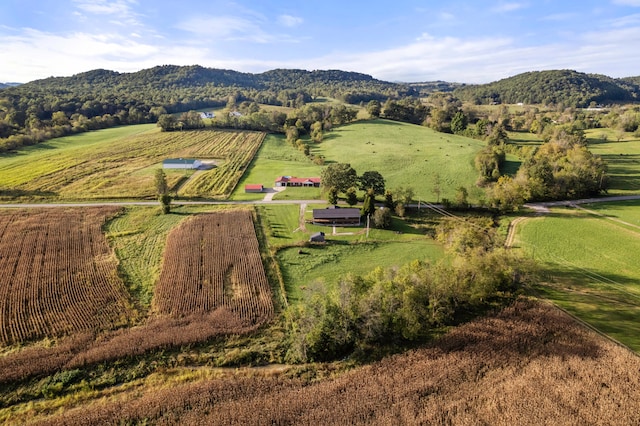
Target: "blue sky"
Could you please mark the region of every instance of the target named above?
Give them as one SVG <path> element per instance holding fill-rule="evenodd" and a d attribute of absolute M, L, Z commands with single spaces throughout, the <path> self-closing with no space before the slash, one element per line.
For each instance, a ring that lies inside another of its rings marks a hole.
<path fill-rule="evenodd" d="M 525 0 L 371 1 L 239 0 L 235 1 L 197 0 L 169 1 L 165 0 L 2 0 L 0 7 L 0 82 L 24 82 L 51 76 L 67 76 L 98 68 L 129 72 L 164 64 L 197 65 L 249 72 L 260 72 L 275 68 L 334 69 L 362 72 L 387 81 L 425 81 L 440 80 L 469 83 L 486 83 L 527 71 L 565 68 L 617 77 L 640 75 L 640 0 Z"/>

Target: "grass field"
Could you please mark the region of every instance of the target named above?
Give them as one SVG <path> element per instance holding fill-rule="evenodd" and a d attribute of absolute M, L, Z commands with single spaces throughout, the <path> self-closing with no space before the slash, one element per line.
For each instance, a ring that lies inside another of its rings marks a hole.
<path fill-rule="evenodd" d="M 401 266 L 413 260 L 438 260 L 444 256 L 443 247 L 432 240 L 425 237 L 420 239 L 352 244 L 347 243 L 311 246 L 303 249 L 296 247 L 280 250 L 277 256 L 282 270 L 288 297 L 290 302 L 301 300 L 307 288 L 311 288 L 317 283 L 332 289 L 337 283 L 339 278 L 348 274 L 367 275 L 376 267 L 388 268 L 394 266 Z"/>
<path fill-rule="evenodd" d="M 603 203 L 583 204 L 582 207 L 595 211 L 608 217 L 613 219 L 617 219 L 635 226 L 640 227 L 640 200 L 629 200 L 627 201 L 620 201 L 613 203 Z"/>
<path fill-rule="evenodd" d="M 455 199 L 456 188 L 464 185 L 469 192 L 469 201 L 477 202 L 484 197 L 483 190 L 475 185 L 478 175 L 474 165 L 474 156 L 485 144 L 484 142 L 455 135 L 439 133 L 425 127 L 386 120 L 375 120 L 355 123 L 339 127 L 326 134 L 322 143 L 312 146 L 312 153 L 324 156 L 327 162 L 349 162 L 359 175 L 367 171 L 379 171 L 385 179 L 387 188 L 392 190 L 400 186 L 413 187 L 416 199 L 436 201 L 433 191 L 434 175 L 439 174 L 441 183 L 441 198 Z"/>
<path fill-rule="evenodd" d="M 263 198 L 265 194 L 244 194 L 244 188 L 245 184 L 261 184 L 266 188 L 274 187 L 276 178 L 280 176 L 286 176 L 309 177 L 320 176 L 322 166 L 315 165 L 300 151 L 289 144 L 282 135 L 267 135 L 262 145 L 230 198 L 234 200 L 257 200 Z M 290 191 L 288 189 L 283 192 L 295 192 L 305 199 L 309 198 L 311 193 L 315 197 L 319 190 Z"/>
<path fill-rule="evenodd" d="M 154 287 L 160 275 L 162 256 L 169 231 L 187 217 L 183 209 L 175 209 L 173 214 L 161 214 L 159 207 L 128 207 L 123 214 L 109 222 L 105 228 L 106 234 L 111 246 L 114 250 L 119 261 L 119 271 L 128 287 L 130 292 L 138 303 L 138 307 L 144 310 L 149 308 L 152 300 Z"/>
<path fill-rule="evenodd" d="M 175 157 L 213 159 L 218 160 L 219 166 L 205 173 L 205 185 L 196 186 L 196 194 L 193 189 L 188 195 L 220 195 L 233 188 L 241 172 L 247 165 L 262 141 L 262 132 L 231 132 L 212 130 L 161 133 L 155 125 L 137 125 L 101 130 L 60 138 L 23 148 L 16 152 L 0 156 L 0 198 L 56 198 L 68 200 L 83 199 L 155 197 L 154 174 L 164 159 Z M 169 187 L 174 187 L 191 175 L 190 171 L 166 171 Z M 202 176 L 198 176 L 198 182 L 203 181 Z"/>
<path fill-rule="evenodd" d="M 544 265 L 547 272 L 546 283 L 538 288 L 540 293 L 600 330 L 629 346 L 636 351 L 640 351 L 640 268 L 638 268 L 637 255 L 640 251 L 640 231 L 582 210 L 570 209 L 553 209 L 551 215 L 527 219 L 518 226 L 518 233 L 515 244 L 529 252 Z M 637 205 L 616 203 L 599 206 L 599 211 L 603 213 L 617 211 L 619 216 L 633 220 L 638 218 Z"/>
<path fill-rule="evenodd" d="M 636 194 L 640 193 L 640 138 L 635 137 L 630 133 L 626 133 L 623 139 L 618 141 L 614 131 L 610 129 L 592 129 L 585 132 L 589 142 L 589 148 L 594 154 L 599 155 L 606 161 L 609 167 L 608 172 L 610 176 L 609 194 L 614 195 L 621 195 Z M 606 142 L 603 142 L 602 134 L 607 136 Z"/>

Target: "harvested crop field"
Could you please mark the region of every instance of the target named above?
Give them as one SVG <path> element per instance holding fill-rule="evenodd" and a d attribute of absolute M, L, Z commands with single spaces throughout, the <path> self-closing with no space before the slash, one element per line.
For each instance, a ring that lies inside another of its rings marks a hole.
<path fill-rule="evenodd" d="M 269 284 L 264 269 L 253 222 L 252 210 L 229 210 L 199 215 L 183 223 L 169 234 L 164 256 L 162 272 L 155 293 L 154 305 L 158 313 L 175 317 L 210 312 L 220 308 L 224 308 L 235 314 L 239 319 L 249 324 L 262 323 L 273 315 L 273 303 Z"/>
<path fill-rule="evenodd" d="M 543 424 L 566 425 L 600 424 L 605 425 L 640 424 L 640 357 L 583 327 L 563 312 L 549 305 L 523 299 L 496 315 L 458 327 L 431 346 L 387 358 L 379 362 L 318 382 L 289 375 L 275 376 L 270 374 L 209 380 L 162 388 L 141 395 L 136 392 L 108 401 L 102 401 L 46 419 L 46 424 L 100 424 L 113 422 L 115 418 L 121 423 L 149 422 L 155 424 L 236 424 L 241 425 L 276 424 L 373 424 L 538 425 Z"/>
<path fill-rule="evenodd" d="M 130 313 L 129 297 L 124 284 L 117 274 L 117 261 L 102 232 L 101 228 L 107 219 L 116 215 L 120 208 L 104 208 L 74 209 L 0 210 L 0 327 L 0 343 L 4 345 L 46 337 L 54 337 L 82 331 L 110 329 L 125 324 Z"/>

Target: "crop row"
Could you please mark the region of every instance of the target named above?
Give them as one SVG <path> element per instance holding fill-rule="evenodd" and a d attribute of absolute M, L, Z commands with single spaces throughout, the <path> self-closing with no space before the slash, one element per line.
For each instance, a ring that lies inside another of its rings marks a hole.
<path fill-rule="evenodd" d="M 158 313 L 179 317 L 196 313 L 210 312 L 222 308 L 230 311 L 249 324 L 255 324 L 263 321 L 273 315 L 273 307 L 270 289 L 263 266 L 253 223 L 251 210 L 231 210 L 199 215 L 181 225 L 170 233 L 165 251 L 162 272 L 155 294 L 154 305 Z"/>
<path fill-rule="evenodd" d="M 217 196 L 227 196 L 232 192 L 256 153 L 264 139 L 264 134 L 252 132 L 242 132 L 236 134 L 236 138 L 226 139 L 222 142 L 227 145 L 222 148 L 226 151 L 225 162 L 218 167 L 209 171 L 194 176 L 182 190 L 184 195 L 198 195 L 205 194 Z"/>
<path fill-rule="evenodd" d="M 101 228 L 107 218 L 114 215 L 118 208 L 95 208 L 91 209 L 56 209 L 33 211 L 0 211 L 0 274 L 3 278 L 0 284 L 0 343 L 7 344 L 49 336 L 58 336 L 84 330 L 108 329 L 126 322 L 128 311 L 128 296 L 123 283 L 118 276 L 115 258 L 102 233 Z"/>
<path fill-rule="evenodd" d="M 236 150 L 240 150 L 242 156 L 248 155 L 246 162 L 250 161 L 265 136 L 261 133 L 212 130 L 199 130 L 180 132 L 144 132 L 88 145 L 83 147 L 81 139 L 76 142 L 69 142 L 44 153 L 36 150 L 28 154 L 31 161 L 12 162 L 8 160 L 0 162 L 0 180 L 17 191 L 53 196 L 80 198 L 113 197 L 137 197 L 154 195 L 154 175 L 147 170 L 152 167 L 157 167 L 164 159 L 174 157 L 219 158 L 229 158 L 237 155 Z"/>

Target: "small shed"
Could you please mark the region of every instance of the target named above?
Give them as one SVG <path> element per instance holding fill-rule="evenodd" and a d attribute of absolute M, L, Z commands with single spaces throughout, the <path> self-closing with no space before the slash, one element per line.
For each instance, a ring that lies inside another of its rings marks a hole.
<path fill-rule="evenodd" d="M 318 232 L 313 234 L 312 234 L 309 241 L 312 242 L 325 242 L 325 233 L 323 232 Z"/>
<path fill-rule="evenodd" d="M 168 169 L 199 169 L 202 165 L 201 161 L 196 159 L 178 158 L 172 159 L 167 159 L 163 161 L 163 168 Z"/>
<path fill-rule="evenodd" d="M 262 184 L 248 184 L 246 185 L 245 186 L 245 193 L 259 193 L 263 192 L 264 188 Z"/>

